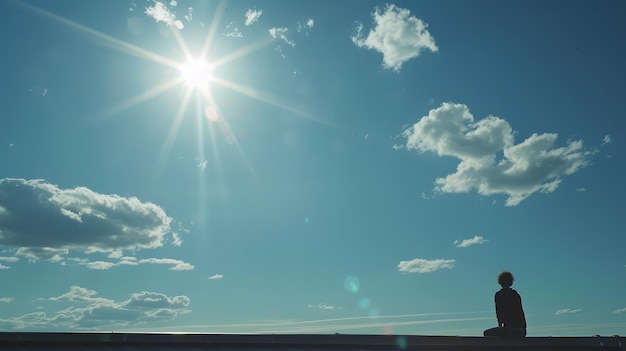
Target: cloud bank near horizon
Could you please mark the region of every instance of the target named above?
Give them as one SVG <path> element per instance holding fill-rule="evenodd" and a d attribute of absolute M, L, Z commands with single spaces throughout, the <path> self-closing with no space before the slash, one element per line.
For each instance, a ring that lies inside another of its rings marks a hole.
<path fill-rule="evenodd" d="M 0 246 L 13 247 L 17 257 L 21 256 L 33 261 L 46 261 L 59 262 L 71 251 L 85 254 L 96 253 L 108 253 L 114 256 L 120 256 L 123 250 L 135 251 L 162 247 L 166 243 L 179 246 L 182 240 L 172 227 L 172 220 L 161 207 L 149 202 L 143 202 L 135 197 L 101 194 L 84 187 L 78 187 L 71 189 L 62 189 L 43 180 L 30 180 L 6 178 L 0 180 Z M 173 261 L 163 262 L 148 262 L 151 263 L 173 263 Z M 100 269 L 105 267 L 100 263 Z"/>

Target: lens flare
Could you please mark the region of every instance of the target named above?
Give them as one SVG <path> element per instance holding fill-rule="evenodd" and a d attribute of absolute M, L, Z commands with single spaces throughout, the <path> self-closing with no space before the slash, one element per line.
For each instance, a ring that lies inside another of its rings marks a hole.
<path fill-rule="evenodd" d="M 356 293 L 359 291 L 360 287 L 360 283 L 358 279 L 353 276 L 349 276 L 345 279 L 344 283 L 344 287 L 348 292 L 352 293 Z"/>

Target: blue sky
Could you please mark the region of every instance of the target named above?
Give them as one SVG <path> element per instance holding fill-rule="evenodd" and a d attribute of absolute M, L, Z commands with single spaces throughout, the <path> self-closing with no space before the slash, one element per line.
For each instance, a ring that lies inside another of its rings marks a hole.
<path fill-rule="evenodd" d="M 177 331 L 215 333 L 340 333 L 478 335 L 496 324 L 493 302 L 499 272 L 512 270 L 525 307 L 530 335 L 615 335 L 626 331 L 626 267 L 624 225 L 623 148 L 626 49 L 623 1 L 589 1 L 552 2 L 344 1 L 322 5 L 312 1 L 61 1 L 7 1 L 0 14 L 2 118 L 0 141 L 0 329 L 4 331 Z"/>

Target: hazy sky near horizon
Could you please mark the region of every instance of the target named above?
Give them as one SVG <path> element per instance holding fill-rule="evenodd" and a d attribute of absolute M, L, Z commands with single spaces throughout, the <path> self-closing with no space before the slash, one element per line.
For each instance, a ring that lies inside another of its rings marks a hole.
<path fill-rule="evenodd" d="M 270 1 L 10 1 L 0 11 L 2 121 L 0 128 L 0 325 L 2 331 L 170 331 L 220 333 L 333 333 L 475 335 L 496 324 L 493 299 L 498 273 L 512 271 L 526 311 L 530 335 L 623 335 L 626 328 L 626 270 L 623 187 L 626 80 L 625 2 L 616 0 L 555 2 L 525 1 L 350 1 L 327 2 L 282 0 Z"/>

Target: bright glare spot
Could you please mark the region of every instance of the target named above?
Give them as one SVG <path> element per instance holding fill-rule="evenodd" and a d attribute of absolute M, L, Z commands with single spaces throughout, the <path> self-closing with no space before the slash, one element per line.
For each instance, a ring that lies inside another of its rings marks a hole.
<path fill-rule="evenodd" d="M 204 109 L 204 114 L 207 119 L 211 122 L 216 122 L 219 120 L 219 116 L 217 110 L 213 107 L 209 106 Z"/>
<path fill-rule="evenodd" d="M 202 60 L 190 59 L 188 62 L 180 66 L 179 69 L 181 73 L 181 78 L 184 84 L 188 86 L 193 88 L 202 87 L 207 87 L 212 79 L 213 75 L 213 67 L 206 61 Z"/>

